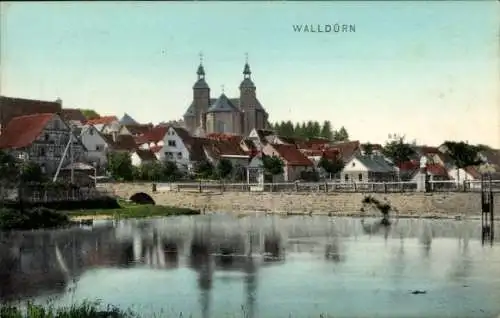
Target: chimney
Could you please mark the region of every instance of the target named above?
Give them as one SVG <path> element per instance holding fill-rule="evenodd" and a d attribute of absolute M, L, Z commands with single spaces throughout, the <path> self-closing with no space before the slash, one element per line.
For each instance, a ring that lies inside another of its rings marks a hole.
<path fill-rule="evenodd" d="M 58 97 L 55 102 L 62 106 L 62 100 Z"/>

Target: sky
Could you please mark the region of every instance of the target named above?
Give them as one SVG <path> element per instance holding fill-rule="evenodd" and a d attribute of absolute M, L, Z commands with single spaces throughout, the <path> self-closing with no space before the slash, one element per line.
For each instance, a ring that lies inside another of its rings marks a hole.
<path fill-rule="evenodd" d="M 460 140 L 500 147 L 500 3 L 493 1 L 394 2 L 136 2 L 1 2 L 0 36 L 0 93 L 5 96 L 50 100 L 62 99 L 64 108 L 92 108 L 100 113 L 121 116 L 126 112 L 140 122 L 156 122 L 180 119 L 191 101 L 200 51 L 213 98 L 219 97 L 222 90 L 230 97 L 238 97 L 246 52 L 259 99 L 269 114 L 271 122 L 280 121 L 330 120 L 335 129 L 345 125 L 352 140 L 384 143 L 394 132 L 422 144 L 437 145 L 446 140 Z M 354 25 L 355 32 L 294 32 L 294 25 L 336 25 Z"/>

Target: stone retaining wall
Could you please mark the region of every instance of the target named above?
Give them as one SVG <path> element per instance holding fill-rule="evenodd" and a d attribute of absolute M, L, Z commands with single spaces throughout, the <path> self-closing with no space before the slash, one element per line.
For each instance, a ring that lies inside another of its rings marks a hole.
<path fill-rule="evenodd" d="M 408 216 L 434 216 L 438 217 L 471 216 L 480 217 L 481 205 L 480 193 L 387 193 L 383 194 L 379 193 L 372 194 L 368 193 L 271 193 L 232 192 L 218 193 L 179 192 L 173 191 L 152 193 L 151 184 L 109 184 L 107 188 L 114 191 L 116 195 L 127 198 L 138 192 L 145 192 L 152 196 L 157 204 L 225 212 L 237 212 L 260 211 L 287 213 L 331 213 L 337 215 L 353 215 L 360 214 L 361 202 L 366 195 L 371 195 L 380 201 L 387 201 L 398 210 L 401 215 Z M 499 196 L 495 196 L 495 203 L 500 204 Z"/>

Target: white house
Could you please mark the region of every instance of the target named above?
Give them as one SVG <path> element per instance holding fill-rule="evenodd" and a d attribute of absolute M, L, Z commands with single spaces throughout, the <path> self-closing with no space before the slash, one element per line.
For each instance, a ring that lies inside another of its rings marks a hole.
<path fill-rule="evenodd" d="M 169 160 L 175 162 L 179 168 L 185 171 L 190 169 L 191 163 L 191 152 L 188 147 L 192 148 L 193 147 L 192 143 L 193 139 L 186 130 L 180 127 L 175 127 L 171 126 L 166 128 L 167 129 L 162 141 L 162 148 L 159 152 L 159 160 Z"/>
<path fill-rule="evenodd" d="M 151 150 L 146 150 L 138 149 L 131 153 L 131 159 L 132 165 L 136 166 L 137 167 L 141 166 L 143 164 L 153 162 L 157 160 L 156 156 L 155 155 Z"/>
<path fill-rule="evenodd" d="M 107 154 L 109 146 L 107 142 L 97 129 L 92 125 L 87 124 L 81 128 L 80 137 L 82 144 L 86 147 L 87 151 L 87 160 L 100 166 L 107 164 Z"/>
<path fill-rule="evenodd" d="M 341 173 L 341 180 L 345 182 L 371 182 L 394 181 L 396 174 L 396 169 L 387 162 L 384 157 L 376 155 L 365 156 L 359 155 L 355 155 L 346 163 L 344 168 Z"/>

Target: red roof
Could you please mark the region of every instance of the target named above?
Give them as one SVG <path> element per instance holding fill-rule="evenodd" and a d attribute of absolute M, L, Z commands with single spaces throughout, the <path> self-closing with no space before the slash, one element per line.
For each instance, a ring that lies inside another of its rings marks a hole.
<path fill-rule="evenodd" d="M 225 156 L 248 156 L 248 154 L 242 149 L 238 140 L 236 139 L 219 140 L 211 139 L 205 139 L 204 144 L 205 149 L 211 154 L 216 157 Z"/>
<path fill-rule="evenodd" d="M 310 156 L 315 156 L 324 157 L 325 159 L 332 160 L 338 158 L 339 153 L 337 149 L 324 149 L 320 150 L 302 149 L 300 151 L 305 154 L 303 155 Z"/>
<path fill-rule="evenodd" d="M 17 149 L 29 146 L 37 139 L 51 119 L 56 115 L 52 113 L 46 113 L 42 114 L 36 114 L 16 117 L 10 120 L 0 136 L 0 149 Z"/>
<path fill-rule="evenodd" d="M 417 161 L 413 160 L 404 162 L 398 164 L 398 168 L 399 168 L 401 172 L 412 171 L 413 171 L 419 168 L 419 164 Z"/>
<path fill-rule="evenodd" d="M 311 166 L 313 165 L 312 161 L 307 158 L 295 145 L 275 144 L 271 145 L 278 154 L 285 162 L 285 164 L 292 166 Z"/>
<path fill-rule="evenodd" d="M 87 124 L 95 125 L 102 124 L 109 124 L 113 122 L 114 121 L 118 121 L 118 118 L 115 116 L 101 116 L 100 118 L 89 120 L 88 119 Z"/>
<path fill-rule="evenodd" d="M 482 175 L 476 167 L 472 166 L 469 166 L 464 168 L 465 171 L 474 178 L 476 179 L 480 179 Z"/>
<path fill-rule="evenodd" d="M 140 136 L 136 138 L 136 142 L 141 144 L 146 143 L 156 143 L 162 140 L 165 136 L 168 130 L 168 127 L 164 126 L 156 126 L 151 129 Z"/>
<path fill-rule="evenodd" d="M 433 175 L 438 176 L 448 177 L 449 176 L 447 171 L 446 168 L 439 164 L 428 164 L 427 167 L 427 172 Z"/>
<path fill-rule="evenodd" d="M 360 142 L 358 141 L 348 141 L 346 142 L 336 143 L 330 146 L 332 147 L 330 148 L 337 149 L 341 155 L 343 160 L 346 161 L 350 159 L 360 148 Z"/>

